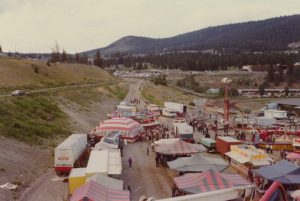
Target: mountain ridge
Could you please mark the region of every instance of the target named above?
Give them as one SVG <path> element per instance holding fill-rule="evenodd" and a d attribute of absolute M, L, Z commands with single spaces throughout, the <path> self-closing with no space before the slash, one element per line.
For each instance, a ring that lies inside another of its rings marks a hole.
<path fill-rule="evenodd" d="M 284 50 L 289 48 L 288 45 L 300 41 L 300 14 L 296 15 L 277 17 L 263 20 L 243 22 L 213 26 L 165 38 L 156 38 L 130 35 L 122 37 L 104 48 L 98 48 L 84 52 L 90 56 L 93 56 L 97 50 L 100 50 L 102 54 L 108 55 L 120 52 L 123 53 L 159 53 L 169 51 L 192 50 L 196 50 L 215 49 L 231 51 L 271 51 Z"/>

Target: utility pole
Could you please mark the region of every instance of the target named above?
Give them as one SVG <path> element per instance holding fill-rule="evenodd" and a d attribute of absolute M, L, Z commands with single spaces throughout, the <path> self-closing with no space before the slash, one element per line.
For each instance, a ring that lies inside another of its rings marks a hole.
<path fill-rule="evenodd" d="M 224 78 L 223 77 L 222 82 L 224 85 L 224 118 L 223 116 L 224 120 L 229 121 L 229 112 L 230 108 L 228 107 L 230 107 L 229 102 L 229 85 L 232 81 L 232 80 L 228 78 Z"/>

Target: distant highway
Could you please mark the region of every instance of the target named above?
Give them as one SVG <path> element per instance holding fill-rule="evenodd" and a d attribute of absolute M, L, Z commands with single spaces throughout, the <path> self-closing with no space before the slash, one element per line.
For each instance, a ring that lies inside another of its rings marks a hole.
<path fill-rule="evenodd" d="M 101 82 L 85 84 L 66 85 L 64 86 L 54 87 L 39 89 L 27 90 L 23 90 L 27 93 L 25 94 L 33 94 L 37 93 L 53 91 L 65 89 L 74 88 L 82 87 L 97 86 L 112 84 L 115 84 L 121 82 L 119 81 L 113 81 L 109 82 Z M 9 94 L 0 94 L 0 98 L 8 97 L 12 96 L 10 92 Z M 22 90 L 24 89 L 19 89 Z"/>

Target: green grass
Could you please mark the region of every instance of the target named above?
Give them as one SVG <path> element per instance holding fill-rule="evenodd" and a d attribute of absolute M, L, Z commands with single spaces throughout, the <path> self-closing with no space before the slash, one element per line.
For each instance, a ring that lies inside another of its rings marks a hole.
<path fill-rule="evenodd" d="M 57 93 L 59 97 L 63 97 L 68 100 L 72 102 L 76 103 L 84 107 L 85 107 L 91 104 L 96 101 L 98 102 L 102 99 L 103 95 L 101 92 L 97 91 L 97 88 L 95 87 L 84 87 L 86 88 L 69 89 L 58 92 Z"/>
<path fill-rule="evenodd" d="M 5 99 L 0 100 L 0 134 L 6 137 L 10 138 L 14 138 L 19 140 L 30 144 L 34 144 L 43 145 L 52 140 L 70 134 L 69 128 L 69 124 L 67 122 L 67 116 L 60 109 L 56 104 L 52 97 L 48 96 L 38 95 L 28 95 L 21 97 L 13 97 Z"/>
<path fill-rule="evenodd" d="M 161 100 L 156 99 L 153 95 L 147 93 L 146 90 L 142 90 L 142 96 L 151 103 L 154 104 L 158 105 L 159 107 L 163 107 L 164 102 Z"/>
<path fill-rule="evenodd" d="M 111 85 L 110 86 L 106 86 L 105 89 L 110 93 L 116 97 L 120 100 L 123 100 L 126 96 L 128 92 L 128 86 L 127 86 Z"/>
<path fill-rule="evenodd" d="M 108 72 L 98 67 L 94 66 L 78 64 L 69 64 L 67 63 L 53 64 L 52 63 L 50 67 L 46 65 L 46 62 L 21 59 L 8 58 L 4 57 L 0 57 L 0 93 L 5 93 L 10 92 L 16 89 L 35 89 L 60 86 L 67 85 L 84 84 L 88 83 L 107 82 L 117 80 L 108 73 Z M 36 72 L 35 69 L 39 69 Z"/>

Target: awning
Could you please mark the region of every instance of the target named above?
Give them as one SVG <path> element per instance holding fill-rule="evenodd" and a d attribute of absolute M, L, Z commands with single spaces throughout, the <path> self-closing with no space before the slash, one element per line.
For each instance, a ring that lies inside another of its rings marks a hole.
<path fill-rule="evenodd" d="M 209 170 L 202 173 L 195 173 L 185 174 L 185 175 L 173 178 L 174 181 L 179 190 L 189 194 L 203 193 L 206 192 L 226 189 L 235 188 L 247 188 L 252 187 L 252 184 L 245 179 L 238 175 L 234 174 L 226 174 L 220 173 L 217 171 L 211 170 Z"/>
<path fill-rule="evenodd" d="M 187 154 L 191 154 L 203 152 L 207 150 L 203 145 L 196 144 L 192 144 L 185 142 L 181 140 L 179 140 L 171 144 L 161 145 L 156 148 L 156 152 L 161 154 L 168 155 L 174 155 Z"/>
<path fill-rule="evenodd" d="M 224 154 L 226 155 L 232 159 L 242 164 L 246 163 L 250 161 L 249 159 L 238 154 L 233 152 L 228 152 Z"/>
<path fill-rule="evenodd" d="M 270 165 L 270 162 L 267 160 L 259 160 L 255 161 L 251 161 L 251 163 L 255 166 L 259 166 Z"/>
<path fill-rule="evenodd" d="M 195 154 L 190 157 L 181 157 L 169 162 L 168 163 L 169 168 L 177 171 L 186 172 L 202 172 L 206 171 L 210 169 L 217 171 L 222 171 L 228 167 L 228 163 L 222 159 L 220 158 L 215 158 L 204 156 L 203 154 L 199 153 L 200 154 Z"/>

